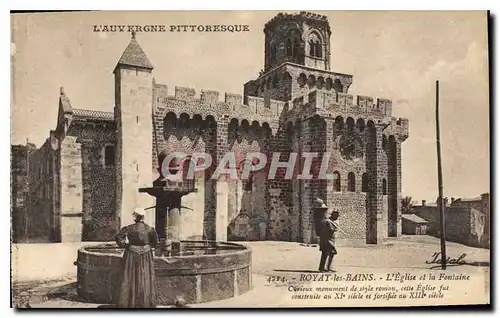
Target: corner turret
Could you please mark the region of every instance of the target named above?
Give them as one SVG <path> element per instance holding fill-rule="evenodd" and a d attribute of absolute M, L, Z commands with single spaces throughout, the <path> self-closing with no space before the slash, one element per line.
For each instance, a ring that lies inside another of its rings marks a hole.
<path fill-rule="evenodd" d="M 130 41 L 117 64 L 115 71 L 120 66 L 129 66 L 147 69 L 151 70 L 154 68 L 153 66 L 144 52 L 137 41 L 136 38 L 135 32 L 132 32 L 132 36 Z"/>
<path fill-rule="evenodd" d="M 114 114 L 117 129 L 116 136 L 116 149 L 115 156 L 117 194 L 116 199 L 116 207 L 118 222 L 122 227 L 132 223 L 131 211 L 137 207 L 147 207 L 154 204 L 150 197 L 139 193 L 137 189 L 149 186 L 153 180 L 152 161 L 153 152 L 152 145 L 153 141 L 152 110 L 152 102 L 153 82 L 152 73 L 153 67 L 151 63 L 137 41 L 133 31 L 131 39 L 114 70 L 115 82 L 115 110 Z M 146 215 L 146 222 L 152 222 L 151 215 Z"/>

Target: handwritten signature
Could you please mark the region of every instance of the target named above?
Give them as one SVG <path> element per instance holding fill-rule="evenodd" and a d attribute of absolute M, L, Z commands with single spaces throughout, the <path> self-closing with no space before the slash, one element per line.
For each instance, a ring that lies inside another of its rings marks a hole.
<path fill-rule="evenodd" d="M 448 264 L 455 264 L 462 265 L 466 263 L 466 261 L 464 260 L 467 255 L 464 252 L 463 254 L 458 257 L 459 258 L 454 258 L 448 257 L 445 259 L 445 263 Z M 425 261 L 426 264 L 441 264 L 441 253 L 439 252 L 435 252 L 432 257 L 434 258 L 429 261 Z"/>

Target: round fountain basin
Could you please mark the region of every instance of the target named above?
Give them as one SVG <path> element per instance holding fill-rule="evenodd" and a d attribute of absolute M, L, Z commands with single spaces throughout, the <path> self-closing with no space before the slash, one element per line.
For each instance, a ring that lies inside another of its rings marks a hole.
<path fill-rule="evenodd" d="M 154 256 L 156 279 L 157 301 L 159 305 L 173 305 L 177 297 L 181 297 L 188 303 L 200 303 L 225 299 L 240 295 L 251 289 L 251 250 L 247 247 L 238 244 L 206 241 L 181 241 L 182 256 L 166 257 Z M 111 243 L 83 247 L 79 249 L 77 263 L 77 281 L 78 295 L 88 301 L 99 303 L 113 303 L 120 283 L 120 269 L 123 249 Z"/>

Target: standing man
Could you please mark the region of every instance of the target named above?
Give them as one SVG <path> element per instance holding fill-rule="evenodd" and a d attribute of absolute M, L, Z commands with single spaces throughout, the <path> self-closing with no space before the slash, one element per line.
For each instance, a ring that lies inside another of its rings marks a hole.
<path fill-rule="evenodd" d="M 337 253 L 335 246 L 335 232 L 339 229 L 334 222 L 338 221 L 339 211 L 334 211 L 329 214 L 329 210 L 324 203 L 320 208 L 324 210 L 319 226 L 319 230 L 320 244 L 321 258 L 319 266 L 319 272 L 332 272 L 331 265 L 334 257 Z M 327 262 L 327 267 L 325 270 L 325 265 Z"/>

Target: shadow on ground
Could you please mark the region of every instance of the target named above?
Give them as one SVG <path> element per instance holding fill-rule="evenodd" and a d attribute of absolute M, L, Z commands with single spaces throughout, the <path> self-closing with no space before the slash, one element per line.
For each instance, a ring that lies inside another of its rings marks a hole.
<path fill-rule="evenodd" d="M 74 302 L 87 302 L 77 294 L 77 284 L 76 282 L 72 282 L 52 289 L 47 292 L 46 296 L 48 300 L 60 299 L 63 300 Z"/>
<path fill-rule="evenodd" d="M 77 282 L 72 282 L 70 283 L 64 284 L 56 287 L 42 288 L 32 291 L 36 294 L 43 296 L 42 302 L 49 301 L 54 301 L 61 300 L 70 302 L 75 303 L 98 304 L 94 302 L 86 300 L 79 296 L 77 290 Z M 40 302 L 39 296 L 31 299 L 31 303 L 35 304 Z"/>

